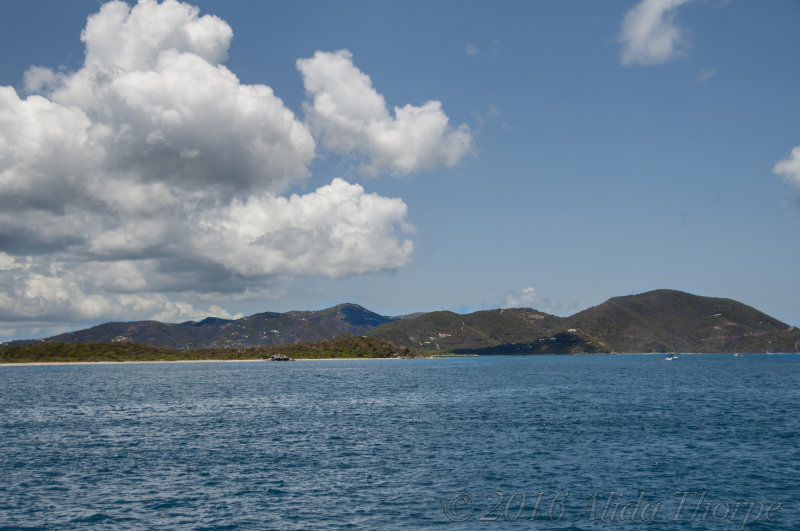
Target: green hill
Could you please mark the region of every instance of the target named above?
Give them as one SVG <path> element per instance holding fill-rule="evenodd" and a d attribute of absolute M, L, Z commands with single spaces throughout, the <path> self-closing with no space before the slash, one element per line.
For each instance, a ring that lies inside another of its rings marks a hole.
<path fill-rule="evenodd" d="M 95 342 L 138 343 L 181 349 L 239 349 L 318 341 L 334 337 L 370 335 L 406 348 L 430 352 L 479 353 L 483 354 L 504 353 L 647 352 L 669 352 L 673 350 L 673 335 L 679 352 L 800 352 L 800 331 L 753 308 L 730 299 L 703 297 L 672 290 L 657 290 L 636 295 L 617 297 L 568 317 L 560 317 L 528 308 L 486 310 L 465 314 L 441 311 L 394 317 L 383 316 L 354 304 L 343 304 L 319 311 L 265 312 L 234 320 L 210 318 L 201 321 L 172 324 L 149 321 L 105 324 L 41 340 L 52 343 L 80 343 Z M 39 342 L 29 340 L 10 342 L 19 346 Z"/>
<path fill-rule="evenodd" d="M 391 319 L 380 315 L 354 304 L 341 304 L 327 309 L 316 311 L 295 311 L 283 313 L 265 312 L 234 320 L 208 318 L 198 322 L 191 321 L 177 324 L 164 323 L 153 321 L 118 322 L 106 323 L 88 329 L 57 335 L 45 340 L 49 342 L 129 342 L 176 348 L 242 348 L 252 346 L 264 346 L 313 341 L 340 336 L 360 335 L 370 329 Z"/>
<path fill-rule="evenodd" d="M 528 308 L 481 311 L 464 315 L 444 311 L 423 314 L 415 318 L 385 323 L 368 331 L 369 335 L 386 339 L 396 344 L 431 352 L 477 353 L 482 354 L 515 353 L 557 353 L 596 352 L 602 350 L 603 346 L 597 339 L 568 330 L 564 325 L 564 319 Z"/>
<path fill-rule="evenodd" d="M 403 321 L 388 322 L 371 330 L 368 334 L 390 340 L 397 344 L 429 351 L 488 354 L 493 353 L 666 352 L 673 351 L 673 335 L 679 352 L 800 352 L 800 331 L 746 305 L 730 299 L 703 297 L 672 290 L 657 290 L 641 294 L 614 298 L 569 317 L 562 318 L 527 309 L 495 310 L 462 315 L 445 312 L 435 312 Z"/>
<path fill-rule="evenodd" d="M 679 350 L 685 352 L 756 352 L 771 351 L 794 352 L 800 350 L 800 331 L 751 307 L 730 299 L 703 297 L 672 290 L 657 290 L 641 294 L 614 298 L 564 319 L 564 326 L 601 338 L 612 350 L 620 352 L 669 352 L 673 350 L 673 334 Z"/>
<path fill-rule="evenodd" d="M 39 342 L 28 345 L 8 345 L 0 346 L 0 362 L 5 363 L 42 362 L 91 362 L 209 360 L 247 360 L 268 359 L 274 356 L 283 356 L 295 359 L 345 358 L 382 358 L 417 357 L 417 353 L 403 347 L 398 347 L 382 339 L 359 336 L 349 336 L 320 341 L 272 346 L 251 347 L 243 349 L 209 348 L 184 350 L 136 343 L 104 342 L 72 343 Z"/>

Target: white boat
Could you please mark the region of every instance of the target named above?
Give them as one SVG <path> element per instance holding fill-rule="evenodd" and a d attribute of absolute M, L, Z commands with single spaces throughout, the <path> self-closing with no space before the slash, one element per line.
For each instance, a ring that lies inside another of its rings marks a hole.
<path fill-rule="evenodd" d="M 668 353 L 664 359 L 666 361 L 670 361 L 678 359 L 677 352 L 677 348 L 674 335 L 673 333 L 673 341 L 674 353 Z"/>

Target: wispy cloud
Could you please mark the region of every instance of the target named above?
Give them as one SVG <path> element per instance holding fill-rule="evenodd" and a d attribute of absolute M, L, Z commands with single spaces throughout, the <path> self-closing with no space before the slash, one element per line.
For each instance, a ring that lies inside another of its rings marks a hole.
<path fill-rule="evenodd" d="M 692 0 L 643 0 L 629 11 L 623 19 L 619 40 L 622 45 L 621 60 L 622 64 L 627 65 L 639 64 L 650 65 L 667 62 L 680 54 L 686 43 L 686 37 L 675 21 L 675 10 L 680 6 Z"/>
<path fill-rule="evenodd" d="M 701 83 L 705 83 L 709 81 L 714 78 L 716 74 L 716 70 L 712 68 L 704 69 L 697 73 L 697 81 Z"/>
<path fill-rule="evenodd" d="M 508 293 L 503 306 L 507 308 L 533 307 L 542 300 L 536 294 L 535 287 L 531 286 L 522 289 L 519 293 Z"/>
<path fill-rule="evenodd" d="M 507 293 L 505 299 L 501 305 L 504 308 L 531 308 L 554 315 L 567 316 L 582 308 L 576 301 L 560 301 L 540 296 L 536 291 L 535 286 L 528 286 L 517 292 Z"/>

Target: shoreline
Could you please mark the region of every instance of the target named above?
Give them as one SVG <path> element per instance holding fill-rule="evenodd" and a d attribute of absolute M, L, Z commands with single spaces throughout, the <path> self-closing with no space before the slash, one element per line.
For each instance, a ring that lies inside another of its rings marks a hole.
<path fill-rule="evenodd" d="M 188 363 L 252 363 L 256 362 L 273 363 L 281 363 L 266 359 L 255 358 L 257 359 L 213 359 L 191 360 L 140 360 L 118 361 L 63 361 L 41 362 L 0 362 L 0 367 L 31 366 L 50 366 L 73 365 L 106 365 L 129 364 L 165 364 Z M 357 357 L 340 357 L 338 358 L 303 358 L 293 359 L 292 361 L 308 362 L 313 361 L 390 361 L 406 359 L 433 359 L 428 357 L 410 358 L 379 358 Z"/>
<path fill-rule="evenodd" d="M 258 362 L 273 363 L 273 360 L 256 358 L 254 359 L 209 359 L 187 360 L 140 360 L 118 361 L 63 361 L 41 362 L 0 362 L 0 367 L 49 366 L 74 365 L 101 365 L 124 364 L 164 364 L 187 363 L 251 363 Z M 412 358 L 380 358 L 358 357 L 312 358 L 298 358 L 291 361 L 307 362 L 322 361 L 328 362 L 343 361 L 394 361 L 406 359 L 426 360 L 437 359 L 457 359 L 477 357 L 490 357 L 503 355 L 435 355 Z M 516 355 L 521 357 L 560 356 L 664 356 L 664 353 L 580 353 L 576 354 L 553 354 L 531 355 Z M 798 354 L 777 352 L 769 353 L 754 353 L 750 352 L 734 353 L 703 353 L 694 352 L 678 354 L 678 358 L 684 356 L 707 355 L 722 355 L 737 356 L 757 354 Z"/>

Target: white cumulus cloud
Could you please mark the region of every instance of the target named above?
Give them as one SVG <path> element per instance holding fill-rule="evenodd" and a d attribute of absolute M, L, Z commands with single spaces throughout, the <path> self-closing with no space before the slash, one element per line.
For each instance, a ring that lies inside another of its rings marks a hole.
<path fill-rule="evenodd" d="M 675 22 L 675 10 L 680 6 L 692 0 L 643 0 L 627 13 L 623 20 L 619 40 L 622 45 L 621 62 L 625 65 L 640 64 L 649 65 L 667 62 L 679 54 L 686 43 L 685 35 Z"/>
<path fill-rule="evenodd" d="M 285 274 L 339 276 L 355 273 L 366 273 L 402 266 L 410 260 L 413 248 L 412 241 L 395 237 L 393 226 L 406 224 L 407 206 L 402 200 L 367 194 L 361 186 L 351 184 L 336 178 L 332 183 L 306 195 L 293 195 L 289 198 L 269 196 L 252 197 L 242 202 L 238 201 L 220 211 L 205 212 L 202 219 L 198 219 L 198 236 L 192 253 L 217 262 L 227 270 L 246 276 Z"/>
<path fill-rule="evenodd" d="M 226 22 L 177 0 L 141 0 L 135 6 L 112 0 L 89 18 L 81 36 L 86 49 L 84 65 L 72 72 L 33 66 L 25 74 L 26 94 L 0 85 L 0 325 L 7 331 L 24 321 L 43 330 L 82 320 L 151 318 L 177 320 L 230 315 L 219 305 L 201 309 L 181 299 L 206 300 L 221 295 L 234 299 L 268 292 L 272 283 L 299 275 L 336 277 L 399 268 L 411 261 L 414 244 L 403 235 L 413 232 L 403 199 L 378 196 L 339 178 L 309 193 L 286 195 L 288 189 L 307 178 L 319 141 L 329 152 L 357 156 L 369 172 L 403 173 L 457 164 L 472 148 L 472 137 L 467 125 L 452 128 L 438 101 L 396 108 L 392 117 L 367 75 L 356 69 L 348 52 L 318 53 L 297 63 L 311 101 L 302 122 L 266 84 L 244 84 L 224 64 L 234 32 Z"/>
<path fill-rule="evenodd" d="M 791 155 L 775 164 L 772 171 L 778 175 L 782 176 L 788 183 L 800 188 L 800 146 L 792 148 Z"/>
<path fill-rule="evenodd" d="M 373 88 L 371 79 L 354 65 L 350 51 L 341 50 L 336 52 L 316 52 L 312 58 L 297 60 L 297 68 L 301 72 L 309 101 L 305 105 L 306 119 L 312 131 L 326 149 L 339 154 L 354 154 L 365 158 L 363 169 L 368 173 L 388 172 L 401 174 L 443 166 L 451 167 L 457 165 L 462 158 L 472 151 L 473 138 L 469 127 L 463 124 L 453 129 L 439 101 L 431 100 L 418 107 L 410 104 L 394 108 L 394 115 L 389 112 L 384 97 Z"/>

